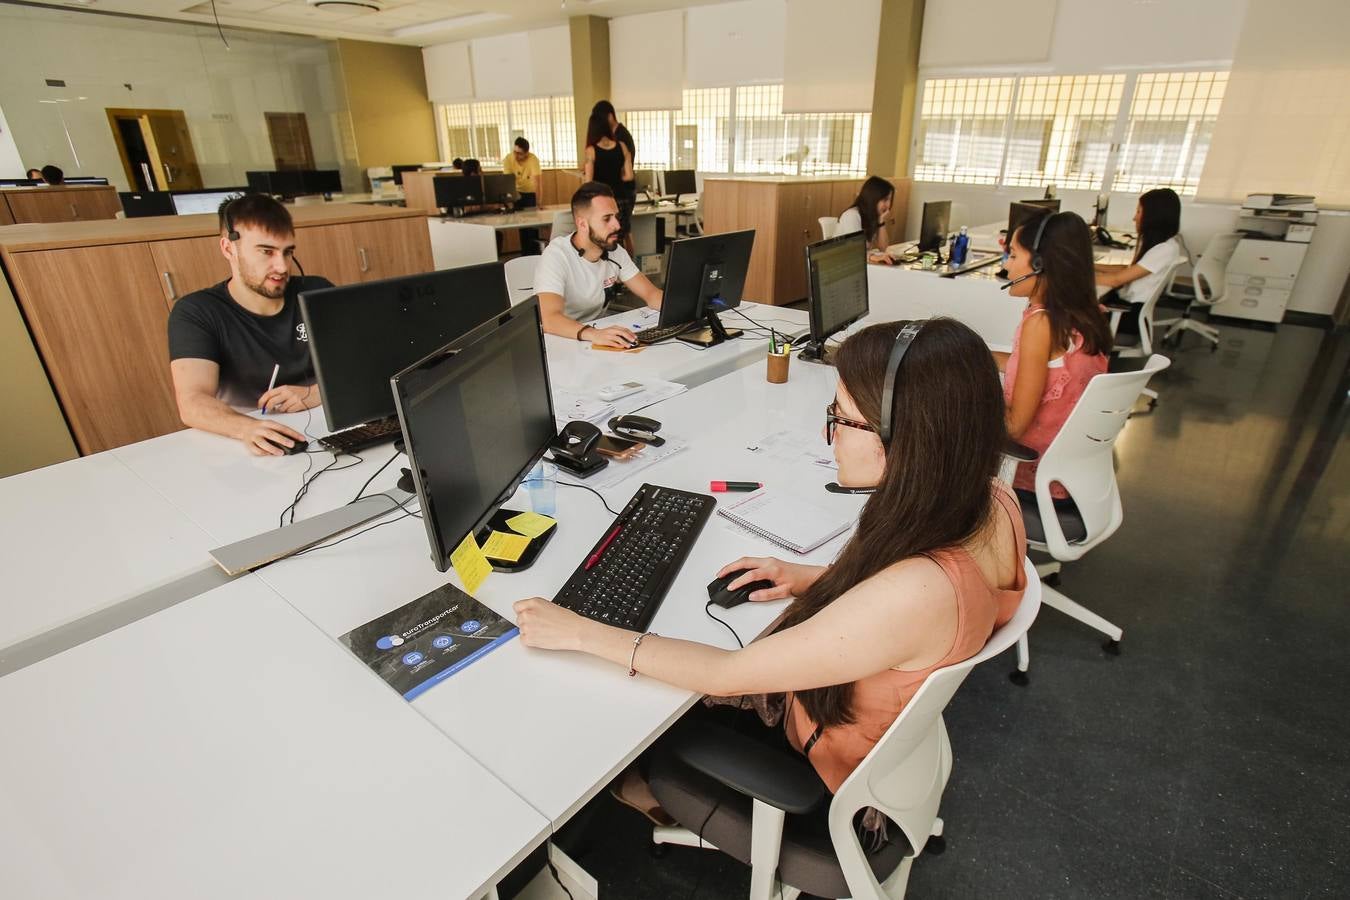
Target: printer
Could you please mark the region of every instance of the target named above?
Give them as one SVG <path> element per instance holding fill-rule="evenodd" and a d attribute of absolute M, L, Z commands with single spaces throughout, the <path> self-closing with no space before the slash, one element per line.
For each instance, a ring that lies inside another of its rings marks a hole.
<path fill-rule="evenodd" d="M 1210 310 L 1215 315 L 1278 324 L 1282 319 L 1309 244 L 1313 236 L 1318 213 L 1314 197 L 1306 195 L 1268 193 L 1248 195 L 1240 210 L 1237 230 L 1240 238 L 1226 266 L 1224 298 Z"/>

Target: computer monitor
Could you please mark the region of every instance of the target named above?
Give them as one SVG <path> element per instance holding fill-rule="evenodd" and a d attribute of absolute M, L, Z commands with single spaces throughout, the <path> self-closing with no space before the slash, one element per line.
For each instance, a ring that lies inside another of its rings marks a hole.
<path fill-rule="evenodd" d="M 454 209 L 483 203 L 483 188 L 481 176 L 436 175 L 433 180 L 436 206 L 442 209 Z"/>
<path fill-rule="evenodd" d="M 169 192 L 119 192 L 119 196 L 123 210 L 127 218 L 133 218 L 157 216 L 171 216 L 176 214 L 173 198 Z"/>
<path fill-rule="evenodd" d="M 246 180 L 249 191 L 254 193 L 271 194 L 275 193 L 272 188 L 272 175 L 275 173 L 268 171 L 246 171 Z"/>
<path fill-rule="evenodd" d="M 39 180 L 25 178 L 0 178 L 0 187 L 29 187 L 39 185 Z"/>
<path fill-rule="evenodd" d="M 482 195 L 485 203 L 500 204 L 513 204 L 520 198 L 516 188 L 516 177 L 511 174 L 486 174 L 481 176 L 482 182 Z"/>
<path fill-rule="evenodd" d="M 105 177 L 77 176 L 70 176 L 63 179 L 63 183 L 67 185 L 100 185 L 105 186 L 109 184 L 109 180 Z"/>
<path fill-rule="evenodd" d="M 826 341 L 832 336 L 869 313 L 866 238 L 860 231 L 807 245 L 806 251 L 809 292 L 808 304 L 811 340 L 801 353 L 803 359 L 823 359 Z"/>
<path fill-rule="evenodd" d="M 241 196 L 249 190 L 246 186 L 245 187 L 221 188 L 197 191 L 172 192 L 172 203 L 177 214 L 181 215 L 217 213 L 221 204 L 226 200 Z"/>
<path fill-rule="evenodd" d="M 420 164 L 410 164 L 406 165 L 394 165 L 391 167 L 395 184 L 402 186 L 404 173 L 411 171 L 420 171 L 422 167 Z"/>
<path fill-rule="evenodd" d="M 342 193 L 343 189 L 340 170 L 307 170 L 300 172 L 301 178 L 302 194 L 318 194 L 329 195 Z"/>
<path fill-rule="evenodd" d="M 940 201 L 924 202 L 917 248 L 920 252 L 937 251 L 940 256 L 950 229 L 951 201 Z"/>
<path fill-rule="evenodd" d="M 1060 211 L 1060 201 L 1058 198 L 1044 199 L 1039 198 L 1030 200 L 1016 201 L 1028 205 L 1037 206 L 1047 210 L 1054 214 Z"/>
<path fill-rule="evenodd" d="M 664 174 L 664 193 L 668 195 L 674 195 L 678 198 L 681 195 L 697 193 L 695 170 L 690 169 L 686 170 L 667 170 Z"/>
<path fill-rule="evenodd" d="M 1054 212 L 1043 204 L 1018 201 L 1010 204 L 1007 234 L 1005 244 L 1005 255 L 1018 228 L 1043 216 L 1049 215 Z"/>
<path fill-rule="evenodd" d="M 286 170 L 282 171 L 246 171 L 247 182 L 250 191 L 290 198 L 306 194 L 304 172 L 299 170 Z"/>
<path fill-rule="evenodd" d="M 656 172 L 653 170 L 634 170 L 635 179 L 634 183 L 636 192 L 650 192 L 654 193 L 658 190 Z"/>
<path fill-rule="evenodd" d="M 511 307 L 502 263 L 489 263 L 303 292 L 298 296 L 329 430 L 338 430 L 395 415 L 389 380 L 394 374 Z"/>
<path fill-rule="evenodd" d="M 683 239 L 673 242 L 667 250 L 664 269 L 666 277 L 659 327 L 703 322 L 706 327 L 700 332 L 679 335 L 680 339 L 703 345 L 715 344 L 741 333 L 726 330 L 717 317 L 717 312 L 739 306 L 748 270 L 755 232 L 751 229 Z"/>
<path fill-rule="evenodd" d="M 392 377 L 393 393 L 434 565 L 442 573 L 450 567 L 450 555 L 468 534 L 477 534 L 492 518 L 554 441 L 556 428 L 538 299 L 532 296 Z"/>

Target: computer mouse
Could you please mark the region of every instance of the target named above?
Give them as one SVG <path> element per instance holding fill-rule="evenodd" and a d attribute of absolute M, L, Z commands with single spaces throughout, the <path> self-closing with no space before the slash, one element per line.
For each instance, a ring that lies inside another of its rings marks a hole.
<path fill-rule="evenodd" d="M 766 580 L 758 580 L 742 586 L 734 590 L 727 590 L 728 586 L 746 570 L 742 569 L 734 571 L 723 577 L 715 579 L 708 586 L 708 593 L 712 603 L 723 608 L 731 608 L 742 604 L 748 601 L 751 594 L 757 591 L 773 587 L 773 582 Z"/>
<path fill-rule="evenodd" d="M 264 438 L 270 443 L 277 448 L 282 450 L 285 455 L 292 455 L 307 452 L 308 445 L 308 441 L 303 440 L 295 441 L 293 447 L 288 447 L 278 441 L 273 440 L 269 438 Z"/>

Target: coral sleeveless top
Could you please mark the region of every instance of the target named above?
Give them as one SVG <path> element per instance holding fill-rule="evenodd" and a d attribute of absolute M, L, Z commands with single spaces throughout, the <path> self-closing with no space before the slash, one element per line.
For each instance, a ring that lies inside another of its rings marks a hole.
<path fill-rule="evenodd" d="M 975 559 L 962 547 L 938 551 L 926 555 L 940 566 L 955 590 L 957 607 L 956 637 L 939 661 L 921 670 L 890 669 L 854 682 L 852 703 L 854 723 L 820 730 L 790 693 L 787 698 L 786 733 L 793 746 L 804 753 L 831 792 L 835 792 L 894 722 L 931 672 L 968 659 L 981 651 L 995 629 L 1010 620 L 1021 601 L 1027 585 L 1023 562 L 1026 552 L 1026 538 L 1019 503 L 1007 486 L 996 482 L 995 501 L 1012 524 L 1015 537 L 1015 562 L 1018 574 L 1014 588 L 1002 589 L 987 584 Z"/>

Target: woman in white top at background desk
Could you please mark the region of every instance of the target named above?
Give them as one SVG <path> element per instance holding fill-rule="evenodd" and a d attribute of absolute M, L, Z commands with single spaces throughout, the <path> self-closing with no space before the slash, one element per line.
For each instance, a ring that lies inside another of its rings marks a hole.
<path fill-rule="evenodd" d="M 862 231 L 867 239 L 869 262 L 893 266 L 894 261 L 886 251 L 889 241 L 886 219 L 891 210 L 894 198 L 894 186 L 888 181 L 877 176 L 871 176 L 864 182 L 854 203 L 840 214 L 834 236 L 840 236 Z"/>
<path fill-rule="evenodd" d="M 1139 306 L 1149 298 L 1183 251 L 1178 239 L 1181 209 L 1179 196 L 1168 187 L 1146 191 L 1140 196 L 1133 220 L 1137 237 L 1134 257 L 1129 265 L 1095 264 L 1096 284 L 1114 289 L 1101 299 L 1108 307 L 1113 299 L 1130 304 L 1132 308 L 1122 319 L 1117 333 L 1138 333 L 1137 319 Z"/>

